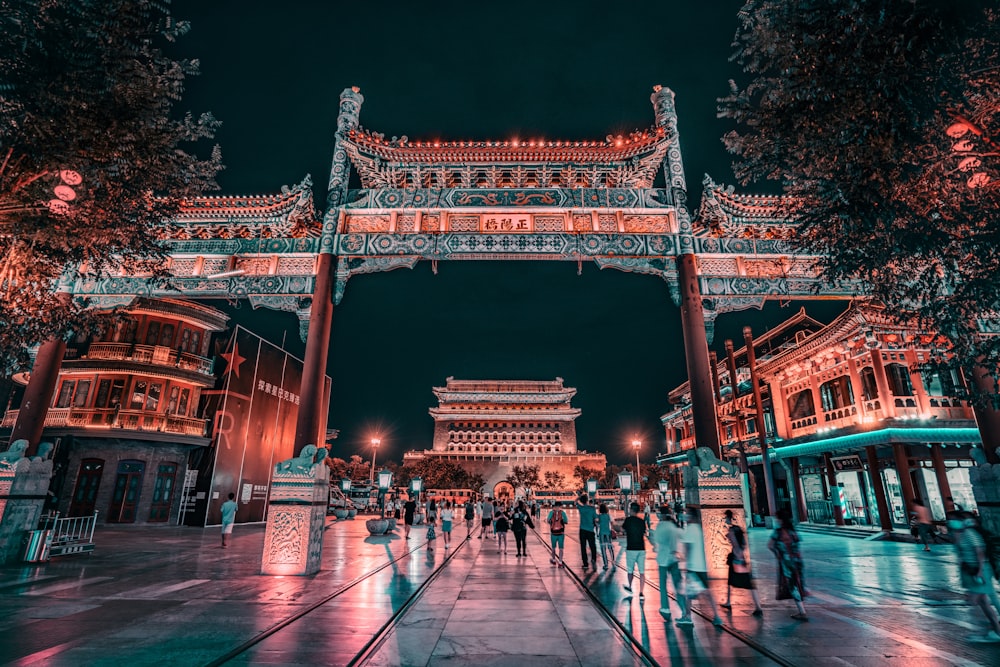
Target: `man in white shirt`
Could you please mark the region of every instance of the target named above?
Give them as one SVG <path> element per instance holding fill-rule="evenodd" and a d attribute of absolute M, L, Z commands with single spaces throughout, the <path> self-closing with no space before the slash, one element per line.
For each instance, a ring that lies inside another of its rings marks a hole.
<path fill-rule="evenodd" d="M 683 531 L 673 518 L 667 505 L 663 505 L 660 509 L 658 523 L 652 535 L 651 540 L 658 564 L 660 589 L 660 614 L 665 620 L 669 621 L 671 617 L 667 581 L 668 575 L 671 577 L 677 602 L 681 610 L 681 618 L 688 618 L 688 614 L 682 587 L 682 576 L 678 560 L 678 552 Z"/>

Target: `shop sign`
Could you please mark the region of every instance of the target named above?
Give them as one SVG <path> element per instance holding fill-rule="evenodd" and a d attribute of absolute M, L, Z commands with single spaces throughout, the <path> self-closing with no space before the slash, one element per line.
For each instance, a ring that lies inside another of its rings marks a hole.
<path fill-rule="evenodd" d="M 863 470 L 864 466 L 861 457 L 858 455 L 848 455 L 850 456 L 830 457 L 835 471 L 839 472 L 857 470 Z"/>

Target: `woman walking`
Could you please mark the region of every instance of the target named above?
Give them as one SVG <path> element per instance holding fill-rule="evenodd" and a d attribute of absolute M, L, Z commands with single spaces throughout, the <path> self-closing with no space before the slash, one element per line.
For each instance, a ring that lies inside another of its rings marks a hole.
<path fill-rule="evenodd" d="M 793 619 L 804 621 L 810 620 L 803 605 L 803 598 L 807 595 L 803 583 L 803 564 L 799 548 L 800 539 L 791 519 L 790 511 L 782 509 L 778 514 L 780 525 L 771 536 L 768 547 L 775 555 L 778 561 L 778 587 L 776 600 L 793 599 L 797 608 L 797 614 L 791 615 Z"/>
<path fill-rule="evenodd" d="M 597 538 L 600 548 L 603 564 L 603 568 L 605 571 L 609 569 L 609 562 L 614 563 L 615 556 L 613 546 L 613 534 L 611 520 L 611 516 L 608 508 L 605 503 L 601 503 L 598 512 L 598 533 Z"/>
<path fill-rule="evenodd" d="M 755 606 L 752 616 L 759 617 L 763 615 L 761 604 L 752 575 L 748 545 L 745 532 L 742 527 L 735 523 L 733 510 L 725 510 L 725 523 L 728 528 L 726 536 L 731 548 L 731 552 L 728 557 L 727 599 L 720 606 L 726 609 L 732 609 L 731 596 L 733 588 L 749 590 Z"/>
<path fill-rule="evenodd" d="M 516 545 L 517 557 L 526 557 L 526 535 L 529 527 L 534 528 L 530 513 L 526 507 L 524 501 L 519 501 L 516 509 L 512 516 L 512 520 L 511 525 L 515 540 Z"/>
<path fill-rule="evenodd" d="M 450 544 L 451 534 L 454 515 L 451 501 L 445 500 L 442 507 L 441 514 L 441 519 L 443 540 L 445 549 L 449 548 Z"/>

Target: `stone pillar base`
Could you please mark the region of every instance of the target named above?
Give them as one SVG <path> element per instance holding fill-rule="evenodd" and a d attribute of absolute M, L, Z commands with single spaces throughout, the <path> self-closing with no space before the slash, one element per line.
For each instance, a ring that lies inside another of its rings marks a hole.
<path fill-rule="evenodd" d="M 701 521 L 704 534 L 706 558 L 709 578 L 726 578 L 728 574 L 726 559 L 731 550 L 730 545 L 726 538 L 727 528 L 724 520 L 725 510 L 731 510 L 737 523 L 745 529 L 748 524 L 745 519 L 742 483 L 738 470 L 730 464 L 716 458 L 710 449 L 699 446 L 690 464 L 684 470 L 685 503 L 700 507 Z"/>
<path fill-rule="evenodd" d="M 326 451 L 315 460 L 317 449 L 309 444 L 300 456 L 277 464 L 272 478 L 261 567 L 261 575 L 311 575 L 319 571 L 321 566 L 322 546 L 329 492 L 329 468 L 322 462 Z"/>
<path fill-rule="evenodd" d="M 30 459 L 21 456 L 27 447 L 27 441 L 19 440 L 14 442 L 9 450 L 0 455 L 0 564 L 11 564 L 21 561 L 26 531 L 37 529 L 52 475 L 52 461 L 38 457 Z"/>

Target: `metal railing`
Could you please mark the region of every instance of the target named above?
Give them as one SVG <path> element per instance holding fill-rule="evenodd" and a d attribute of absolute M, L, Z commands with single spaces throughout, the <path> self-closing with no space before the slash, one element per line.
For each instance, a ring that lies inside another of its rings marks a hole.
<path fill-rule="evenodd" d="M 58 556 L 92 552 L 95 548 L 94 535 L 98 513 L 96 510 L 93 515 L 78 517 L 60 517 L 58 512 L 42 517 L 39 526 L 39 531 L 46 531 L 50 533 L 46 538 L 48 556 Z"/>

